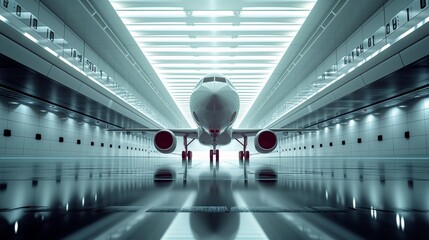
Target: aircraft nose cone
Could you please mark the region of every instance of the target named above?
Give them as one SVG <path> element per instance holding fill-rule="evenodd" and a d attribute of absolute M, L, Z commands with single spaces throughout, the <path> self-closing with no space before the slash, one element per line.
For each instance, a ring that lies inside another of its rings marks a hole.
<path fill-rule="evenodd" d="M 202 106 L 206 108 L 208 110 L 220 110 L 224 108 L 226 103 L 224 97 L 221 96 L 228 90 L 220 86 L 219 87 L 207 88 L 204 95 L 202 97 L 201 102 Z"/>

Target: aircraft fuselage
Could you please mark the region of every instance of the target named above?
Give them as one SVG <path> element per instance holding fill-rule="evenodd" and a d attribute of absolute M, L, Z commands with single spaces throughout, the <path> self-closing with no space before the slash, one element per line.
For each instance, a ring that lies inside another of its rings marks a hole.
<path fill-rule="evenodd" d="M 192 116 L 198 127 L 198 138 L 201 144 L 206 145 L 225 145 L 230 143 L 232 138 L 232 132 L 231 127 L 236 119 L 240 105 L 239 96 L 232 84 L 225 76 L 218 74 L 210 74 L 202 78 L 191 94 L 190 103 L 190 108 Z"/>

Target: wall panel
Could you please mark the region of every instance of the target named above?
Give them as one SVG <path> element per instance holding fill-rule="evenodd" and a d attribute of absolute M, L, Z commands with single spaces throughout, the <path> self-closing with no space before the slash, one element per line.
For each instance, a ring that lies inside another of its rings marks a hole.
<path fill-rule="evenodd" d="M 143 140 L 143 136 L 128 135 L 123 133 L 106 132 L 104 128 L 100 128 L 103 124 L 96 125 L 94 120 L 90 120 L 93 124 L 82 121 L 76 113 L 74 117 L 65 117 L 65 113 L 55 112 L 53 107 L 47 110 L 48 112 L 40 111 L 41 109 L 31 104 L 27 104 L 22 103 L 16 104 L 4 99 L 0 99 L 0 108 L 1 112 L 0 125 L 1 129 L 0 144 L 0 152 L 2 156 L 111 156 L 147 156 L 151 154 L 143 149 L 151 149 L 152 140 Z M 8 129 L 12 130 L 12 136 L 8 137 L 3 136 L 4 129 Z M 42 135 L 42 140 L 36 140 L 35 137 L 38 132 Z M 60 137 L 64 137 L 64 142 L 59 142 Z M 81 140 L 81 144 L 77 144 L 77 139 Z M 91 142 L 94 142 L 94 146 L 91 146 Z M 104 147 L 101 147 L 101 143 L 104 143 Z M 150 153 L 154 156 L 159 154 Z M 120 144 L 121 148 L 117 148 Z"/>
<path fill-rule="evenodd" d="M 316 133 L 308 133 L 301 135 L 289 135 L 285 137 L 280 137 L 281 145 L 280 143 L 276 153 L 282 156 L 390 156 L 415 155 L 429 155 L 429 98 L 420 98 L 408 102 L 402 105 L 392 107 L 379 110 L 375 113 L 371 113 L 363 115 L 351 120 L 345 120 L 339 124 L 321 129 Z M 410 132 L 410 138 L 406 140 L 405 135 L 406 130 Z M 378 135 L 382 135 L 382 141 L 378 141 Z M 342 140 L 346 140 L 346 145 L 342 145 Z M 362 142 L 357 142 L 357 138 L 361 138 Z M 334 143 L 332 147 L 328 146 L 330 142 Z M 298 149 L 307 145 L 307 149 Z M 322 149 L 319 144 L 323 144 Z M 311 145 L 316 146 L 311 149 Z"/>

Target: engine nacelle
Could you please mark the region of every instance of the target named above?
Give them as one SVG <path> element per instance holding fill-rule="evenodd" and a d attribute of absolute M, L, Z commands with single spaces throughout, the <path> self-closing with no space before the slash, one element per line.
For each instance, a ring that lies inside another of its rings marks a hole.
<path fill-rule="evenodd" d="M 154 137 L 154 143 L 155 147 L 159 152 L 164 153 L 170 153 L 174 151 L 177 143 L 175 134 L 169 130 L 161 130 L 156 133 Z"/>
<path fill-rule="evenodd" d="M 277 138 L 276 134 L 272 131 L 268 130 L 260 130 L 256 135 L 254 139 L 254 141 L 255 149 L 260 153 L 267 153 L 271 152 L 276 148 L 277 144 Z"/>

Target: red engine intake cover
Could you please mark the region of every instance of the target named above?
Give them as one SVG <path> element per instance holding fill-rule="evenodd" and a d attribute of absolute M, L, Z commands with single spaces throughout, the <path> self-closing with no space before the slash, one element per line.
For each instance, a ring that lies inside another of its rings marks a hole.
<path fill-rule="evenodd" d="M 277 144 L 277 137 L 275 133 L 269 130 L 261 130 L 255 137 L 255 147 L 258 152 L 263 153 L 268 153 L 272 151 L 276 148 Z"/>
<path fill-rule="evenodd" d="M 157 132 L 154 137 L 154 144 L 157 150 L 163 153 L 170 153 L 174 151 L 176 147 L 176 138 L 174 134 L 171 131 L 167 130 L 162 130 L 158 132 Z"/>

